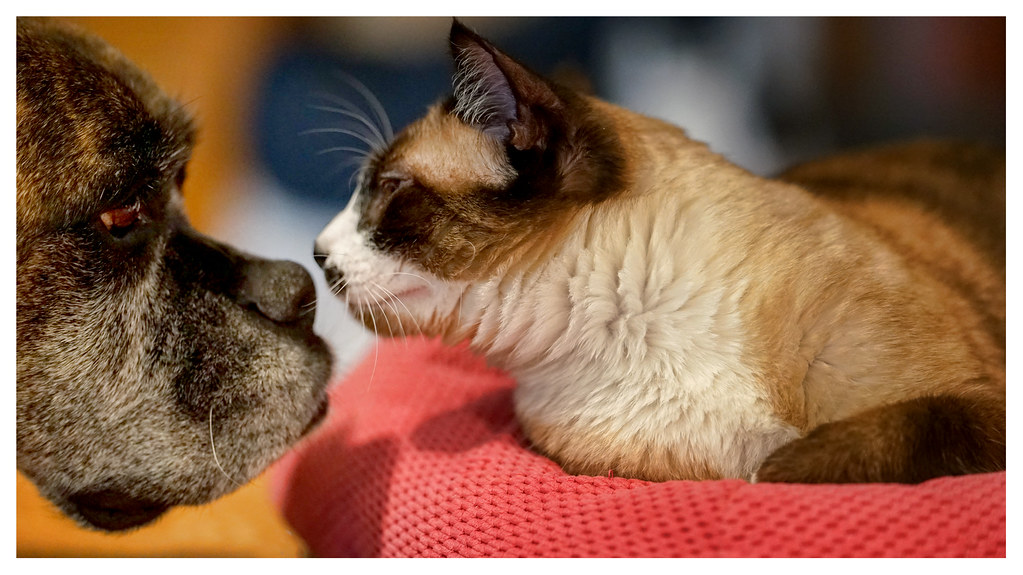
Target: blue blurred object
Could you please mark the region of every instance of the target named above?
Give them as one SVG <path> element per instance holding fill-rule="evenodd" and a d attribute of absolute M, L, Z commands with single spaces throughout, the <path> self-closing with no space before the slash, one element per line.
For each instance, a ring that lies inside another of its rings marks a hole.
<path fill-rule="evenodd" d="M 393 124 L 400 126 L 412 121 L 428 103 L 427 94 L 442 95 L 447 88 L 441 63 L 403 65 L 396 63 L 387 70 L 375 65 L 342 64 L 335 57 L 300 46 L 294 46 L 279 55 L 267 76 L 256 123 L 258 150 L 265 165 L 286 187 L 310 200 L 344 205 L 350 192 L 349 179 L 355 168 L 350 161 L 352 154 L 324 152 L 340 146 L 368 149 L 368 144 L 349 135 L 319 131 L 332 128 L 361 130 L 354 121 L 336 112 L 325 111 L 318 106 L 332 105 L 332 98 L 344 98 L 373 118 L 371 105 L 346 79 L 346 74 L 364 84 L 380 102 Z"/>

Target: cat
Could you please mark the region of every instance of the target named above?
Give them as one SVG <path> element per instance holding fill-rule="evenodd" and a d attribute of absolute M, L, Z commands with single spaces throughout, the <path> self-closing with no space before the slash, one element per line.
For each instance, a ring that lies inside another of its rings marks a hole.
<path fill-rule="evenodd" d="M 762 482 L 919 482 L 935 477 L 1005 469 L 1005 152 L 968 144 L 924 141 L 853 153 L 800 166 L 767 180 L 730 163 L 673 125 L 640 115 L 541 78 L 455 19 L 449 37 L 455 68 L 452 94 L 367 159 L 350 202 L 317 237 L 314 253 L 334 291 L 367 327 L 386 336 L 419 334 L 468 345 L 516 378 L 515 411 L 531 446 L 574 474 L 605 474 L 650 480 L 737 478 Z"/>

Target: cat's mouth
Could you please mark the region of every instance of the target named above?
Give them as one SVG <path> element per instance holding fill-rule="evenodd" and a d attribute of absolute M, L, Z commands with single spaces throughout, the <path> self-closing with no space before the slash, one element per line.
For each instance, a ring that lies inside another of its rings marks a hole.
<path fill-rule="evenodd" d="M 381 286 L 380 289 L 371 290 L 361 297 L 348 299 L 347 306 L 350 313 L 368 329 L 379 335 L 394 337 L 404 337 L 423 333 L 423 325 L 414 310 L 418 301 L 429 295 L 429 289 L 425 287 L 417 287 L 394 291 L 389 290 Z"/>

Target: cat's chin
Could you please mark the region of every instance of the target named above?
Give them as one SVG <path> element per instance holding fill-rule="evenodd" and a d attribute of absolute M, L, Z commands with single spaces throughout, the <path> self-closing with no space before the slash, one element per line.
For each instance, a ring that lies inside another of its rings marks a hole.
<path fill-rule="evenodd" d="M 425 286 L 419 286 L 417 287 L 409 288 L 395 293 L 392 298 L 393 300 L 404 301 L 410 299 L 423 297 L 429 295 L 429 288 Z"/>

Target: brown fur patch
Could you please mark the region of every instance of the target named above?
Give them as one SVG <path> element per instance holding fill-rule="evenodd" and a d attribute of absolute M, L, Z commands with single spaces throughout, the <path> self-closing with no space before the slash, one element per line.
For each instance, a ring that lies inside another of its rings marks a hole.
<path fill-rule="evenodd" d="M 386 161 L 387 169 L 406 174 L 414 174 L 425 187 L 454 196 L 463 196 L 481 189 L 501 190 L 508 186 L 516 175 L 506 156 L 503 145 L 498 141 L 465 124 L 447 112 L 439 104 L 432 107 L 422 120 L 413 124 L 396 140 Z"/>
<path fill-rule="evenodd" d="M 776 481 L 810 483 L 888 482 L 917 483 L 940 476 L 987 472 L 1006 468 L 1004 403 L 997 398 L 984 396 L 964 397 L 942 395 L 917 398 L 875 408 L 852 417 L 819 426 L 805 437 L 780 448 L 764 462 L 757 474 L 758 481 Z"/>

